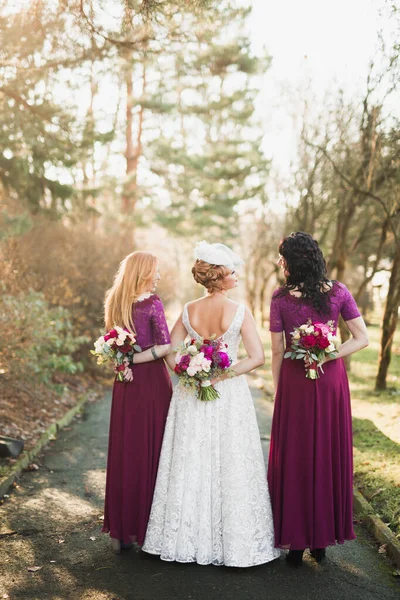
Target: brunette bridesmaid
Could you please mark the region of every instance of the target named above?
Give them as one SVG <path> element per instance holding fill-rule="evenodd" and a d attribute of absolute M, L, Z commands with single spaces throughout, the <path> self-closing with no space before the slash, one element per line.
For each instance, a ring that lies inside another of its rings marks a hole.
<path fill-rule="evenodd" d="M 148 252 L 133 252 L 122 261 L 112 287 L 106 292 L 105 309 L 105 324 L 108 331 L 115 325 L 123 326 L 135 333 L 138 344 L 143 351 L 134 355 L 134 362 L 131 366 L 133 377 L 131 382 L 114 381 L 111 411 L 103 532 L 109 533 L 114 551 L 119 554 L 121 547 L 130 547 L 134 541 L 141 546 L 144 540 L 151 507 L 165 424 L 172 392 L 171 381 L 163 360 L 170 350 L 170 337 L 161 300 L 155 293 L 160 277 L 157 258 Z"/>
<path fill-rule="evenodd" d="M 309 548 L 314 559 L 318 562 L 324 559 L 327 546 L 354 539 L 352 506 L 353 482 L 351 405 L 347 375 L 343 358 L 368 345 L 367 331 L 355 301 L 344 284 L 327 279 L 325 261 L 317 242 L 308 233 L 296 232 L 285 238 L 279 246 L 280 260 L 286 279 L 285 285 L 274 293 L 271 305 L 270 320 L 273 359 L 272 368 L 276 394 L 271 436 L 268 475 L 275 528 L 275 547 L 290 549 L 286 559 L 293 565 L 301 566 L 304 549 Z M 340 314 L 346 323 L 352 337 L 341 346 L 336 358 L 324 364 L 322 377 L 315 380 L 306 378 L 303 361 L 284 359 L 284 352 L 291 344 L 291 331 L 309 320 L 325 323 L 332 320 L 336 329 Z"/>

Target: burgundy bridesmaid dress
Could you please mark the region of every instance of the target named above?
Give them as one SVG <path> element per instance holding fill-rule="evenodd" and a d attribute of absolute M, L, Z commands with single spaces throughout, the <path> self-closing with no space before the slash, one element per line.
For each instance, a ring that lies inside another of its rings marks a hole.
<path fill-rule="evenodd" d="M 151 507 L 165 425 L 172 392 L 171 381 L 163 359 L 133 365 L 133 382 L 114 382 L 111 411 L 108 454 L 106 488 L 103 531 L 126 544 L 133 542 L 143 545 Z M 137 343 L 145 350 L 155 345 L 161 345 L 171 343 L 162 303 L 158 295 L 151 295 L 144 300 L 136 302 L 133 307 L 133 319 L 137 335 Z"/>
<path fill-rule="evenodd" d="M 353 482 L 352 427 L 350 397 L 347 375 L 343 360 L 337 359 L 325 364 L 320 379 L 314 380 L 306 379 L 303 360 L 283 359 L 276 396 L 271 436 L 268 472 L 268 479 L 274 518 L 275 546 L 294 550 L 321 548 L 354 539 L 352 507 Z M 276 290 L 271 301 L 270 328 L 272 332 L 285 332 L 286 347 L 290 346 L 293 328 L 306 323 L 309 318 L 313 321 L 326 322 L 333 319 L 336 328 L 340 313 L 346 322 L 360 316 L 357 306 L 346 286 L 336 281 L 329 293 L 329 314 L 319 314 L 308 301 L 286 294 L 282 296 Z"/>

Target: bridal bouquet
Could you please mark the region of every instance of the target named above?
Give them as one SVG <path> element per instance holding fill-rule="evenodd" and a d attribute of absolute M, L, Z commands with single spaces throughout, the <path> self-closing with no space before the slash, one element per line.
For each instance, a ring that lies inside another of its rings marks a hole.
<path fill-rule="evenodd" d="M 104 335 L 99 337 L 94 344 L 95 350 L 90 351 L 97 359 L 97 364 L 104 364 L 110 362 L 114 362 L 114 371 L 116 372 L 118 381 L 132 381 L 133 377 L 129 364 L 133 362 L 133 354 L 137 352 L 141 352 L 141 348 L 137 345 L 135 336 L 129 331 L 118 326 L 116 326 Z"/>
<path fill-rule="evenodd" d="M 290 349 L 284 354 L 284 358 L 298 359 L 307 361 L 306 372 L 306 378 L 312 379 L 316 379 L 320 377 L 318 369 L 323 373 L 322 365 L 326 357 L 335 358 L 341 343 L 334 334 L 334 325 L 333 321 L 329 321 L 325 324 L 318 322 L 312 322 L 310 318 L 307 323 L 295 328 L 291 335 L 292 343 Z"/>
<path fill-rule="evenodd" d="M 219 392 L 212 386 L 211 379 L 225 374 L 232 375 L 233 373 L 230 367 L 232 362 L 226 350 L 227 346 L 213 336 L 208 339 L 201 338 L 198 340 L 192 339 L 187 342 L 183 342 L 179 347 L 175 359 L 176 366 L 174 370 L 184 385 L 197 391 L 198 397 L 201 401 L 209 401 L 214 400 L 220 396 Z"/>

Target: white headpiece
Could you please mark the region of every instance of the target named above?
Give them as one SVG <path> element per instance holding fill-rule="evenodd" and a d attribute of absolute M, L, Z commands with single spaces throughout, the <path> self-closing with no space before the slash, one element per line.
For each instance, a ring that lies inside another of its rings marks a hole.
<path fill-rule="evenodd" d="M 198 260 L 202 260 L 213 265 L 217 265 L 226 266 L 233 269 L 244 264 L 244 261 L 226 245 L 219 243 L 210 244 L 206 241 L 197 242 L 195 250 L 195 258 Z"/>

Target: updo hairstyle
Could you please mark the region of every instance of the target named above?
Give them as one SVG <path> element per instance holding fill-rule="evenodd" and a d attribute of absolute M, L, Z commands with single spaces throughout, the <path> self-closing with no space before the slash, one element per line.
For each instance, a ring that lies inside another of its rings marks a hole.
<path fill-rule="evenodd" d="M 223 280 L 231 271 L 230 267 L 219 265 L 213 265 L 201 260 L 196 260 L 196 261 L 192 269 L 193 276 L 196 282 L 204 286 L 210 294 L 211 293 L 224 289 L 222 284 Z"/>

